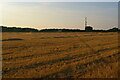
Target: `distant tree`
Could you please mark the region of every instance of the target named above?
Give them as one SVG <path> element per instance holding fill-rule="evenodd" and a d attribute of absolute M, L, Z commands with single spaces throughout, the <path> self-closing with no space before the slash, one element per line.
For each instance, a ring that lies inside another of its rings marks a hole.
<path fill-rule="evenodd" d="M 107 30 L 110 32 L 116 32 L 120 31 L 118 28 L 114 27 L 114 28 Z"/>
<path fill-rule="evenodd" d="M 39 32 L 39 30 L 31 28 L 23 28 L 11 27 L 0 26 L 0 27 L 2 30 L 2 32 Z"/>

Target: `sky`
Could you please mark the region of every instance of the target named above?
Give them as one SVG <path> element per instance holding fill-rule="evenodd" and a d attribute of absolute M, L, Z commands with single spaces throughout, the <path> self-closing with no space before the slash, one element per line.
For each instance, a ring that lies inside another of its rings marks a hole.
<path fill-rule="evenodd" d="M 2 21 L 1 25 L 5 26 L 20 27 L 27 27 L 40 29 L 57 28 L 61 29 L 65 28 L 74 29 L 79 29 L 83 30 L 84 28 L 84 18 L 87 17 L 88 19 L 88 25 L 92 26 L 95 29 L 108 29 L 119 26 L 118 25 L 118 3 L 116 2 L 10 2 L 3 5 L 2 14 Z"/>
<path fill-rule="evenodd" d="M 3 2 L 118 2 L 120 0 L 0 0 Z"/>

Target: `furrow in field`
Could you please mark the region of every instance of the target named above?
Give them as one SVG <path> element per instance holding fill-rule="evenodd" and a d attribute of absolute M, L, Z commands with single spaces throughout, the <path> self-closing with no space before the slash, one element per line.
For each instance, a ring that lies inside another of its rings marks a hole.
<path fill-rule="evenodd" d="M 44 56 L 37 56 L 36 57 L 33 55 L 33 56 L 31 56 L 32 58 L 29 58 L 30 56 L 27 56 L 28 58 L 26 58 L 26 55 L 25 58 L 22 59 L 16 59 L 16 60 L 13 60 L 11 59 L 11 60 L 8 60 L 6 61 L 6 60 L 3 60 L 4 63 L 3 66 L 7 64 L 8 66 L 10 66 L 11 69 L 12 65 L 14 65 L 14 68 L 16 66 L 17 67 L 17 66 L 23 66 L 27 64 L 27 65 L 33 63 L 33 62 L 36 63 L 36 60 L 37 62 L 45 62 L 45 61 L 49 61 L 49 60 L 56 60 L 57 59 L 63 58 L 68 56 L 76 56 L 81 54 L 82 55 L 86 54 L 87 56 L 88 54 L 94 54 L 95 53 L 85 52 L 84 53 L 80 51 L 79 50 L 77 51 L 76 49 L 75 51 L 69 52 L 63 54 L 63 53 L 61 54 L 61 53 L 50 53 L 50 54 L 48 53 L 48 55 L 47 55 L 46 56 L 44 55 Z M 106 48 L 102 48 L 102 50 L 106 50 Z M 45 58 L 48 58 L 48 60 L 44 60 Z M 101 49 L 95 51 L 100 51 Z M 110 47 L 107 47 L 107 48 L 110 48 Z M 53 56 L 53 55 L 55 55 Z M 90 51 L 90 50 L 89 50 Z M 74 54 L 73 54 L 74 53 Z M 87 54 L 86 53 L 87 53 Z M 23 56 L 24 57 L 24 56 Z M 34 56 L 34 57 L 33 56 Z"/>
<path fill-rule="evenodd" d="M 88 73 L 89 71 L 89 73 L 93 71 L 93 67 L 94 69 L 94 70 L 101 66 L 103 66 L 104 63 L 104 67 L 106 65 L 110 65 L 108 64 L 113 63 L 119 60 L 115 58 L 118 58 L 119 53 L 114 53 L 116 54 L 105 56 L 107 57 L 101 57 L 97 59 L 95 59 L 89 62 L 81 63 L 80 62 L 76 64 L 72 63 L 70 63 L 72 67 L 75 67 L 75 69 L 73 69 L 70 67 L 69 67 L 65 70 L 64 71 L 56 72 L 55 73 L 44 76 L 41 78 L 50 78 L 54 77 L 58 78 L 62 77 L 67 78 L 72 78 L 70 77 L 75 78 L 73 77 L 77 78 L 75 77 L 79 78 L 84 75 Z M 73 73 L 76 72 L 78 73 Z M 63 75 L 65 76 L 62 76 Z"/>
<path fill-rule="evenodd" d="M 43 39 L 56 38 L 72 38 L 84 36 L 102 36 L 111 35 L 115 35 L 113 34 L 95 34 L 97 35 L 90 34 L 86 34 L 88 35 L 84 35 L 72 36 L 61 36 L 57 37 L 59 36 L 49 37 L 42 37 L 39 39 Z"/>
<path fill-rule="evenodd" d="M 89 55 L 87 54 L 80 55 L 82 54 L 79 55 L 71 56 L 58 59 L 45 62 L 40 62 L 29 65 L 25 66 L 21 66 L 16 68 L 12 68 L 7 70 L 8 69 L 3 69 L 3 74 L 5 74 L 12 71 L 17 71 L 21 69 L 26 69 L 35 68 L 40 66 L 45 65 L 53 64 L 61 62 L 66 62 L 70 60 L 71 60 L 82 57 L 82 60 L 92 57 L 97 56 L 95 55 L 100 55 L 100 52 L 102 52 L 116 49 L 119 47 L 113 47 L 115 48 L 111 48 L 104 50 L 106 49 L 104 49 L 96 52 L 92 55 L 87 56 Z M 81 59 L 80 60 L 76 60 L 76 61 L 80 61 Z M 97 54 L 98 52 L 99 54 Z M 84 57 L 85 56 L 87 57 Z M 75 62 L 75 61 L 74 60 L 74 62 Z M 71 62 L 70 61 L 70 63 L 71 63 Z"/>
<path fill-rule="evenodd" d="M 3 60 L 17 60 L 25 58 L 24 59 L 30 58 L 28 59 L 35 57 L 41 57 L 47 55 L 51 56 L 54 55 L 58 55 L 65 52 L 75 51 L 76 50 L 84 48 L 80 46 L 79 45 L 78 43 L 77 46 L 72 45 L 74 46 L 70 45 L 73 47 L 69 47 L 66 49 L 61 50 L 61 48 L 59 51 L 59 47 L 57 50 L 53 51 L 40 54 L 32 54 L 24 56 L 20 56 L 12 57 L 12 55 L 11 55 L 3 56 Z M 114 45 L 117 43 L 109 43 L 101 45 L 104 46 L 104 47 L 109 45 L 109 46 L 114 44 Z M 91 49 L 91 48 L 88 44 L 84 47 L 86 47 L 86 51 L 88 47 L 89 48 Z M 97 48 L 100 46 L 98 45 L 94 46 Z M 93 45 L 92 50 L 94 47 Z M 8 56 L 8 58 L 6 57 Z M 63 47 L 64 47 L 64 46 L 63 45 Z M 8 54 L 9 54 L 9 53 L 8 52 Z M 22 54 L 23 54 L 23 53 L 22 52 Z"/>
<path fill-rule="evenodd" d="M 56 64 L 50 65 L 54 68 L 46 68 L 48 67 L 42 68 L 42 70 L 38 68 L 42 65 L 38 65 L 35 67 L 29 67 L 22 69 L 18 70 L 20 71 L 17 70 L 17 72 L 15 71 L 16 74 L 10 74 L 13 75 L 14 77 L 21 74 L 17 74 L 20 73 L 22 71 L 23 74 L 21 75 L 28 75 L 26 76 L 31 77 L 30 74 L 31 76 L 31 72 L 33 72 L 37 70 L 38 75 L 41 75 L 37 77 L 51 75 L 51 73 L 54 74 L 55 73 L 56 74 L 57 73 L 61 73 L 61 71 L 64 72 L 64 70 L 68 69 L 69 67 L 66 66 L 70 65 L 73 66 L 79 64 L 82 66 L 84 66 L 84 64 L 85 64 L 87 65 L 85 66 L 90 65 L 95 62 L 98 63 L 103 62 L 108 63 L 106 61 L 102 60 L 101 59 L 101 58 L 105 59 L 107 57 L 111 57 L 115 55 L 118 56 L 119 53 L 117 51 L 117 53 L 113 51 L 111 52 L 112 51 L 108 51 L 107 55 L 106 53 L 98 55 L 97 55 L 90 57 L 83 59 L 85 58 L 80 59 L 77 61 L 70 62 L 68 61 L 62 61 L 64 62 L 61 61 L 60 63 L 56 62 Z M 68 67 L 66 68 L 62 68 L 64 67 Z M 14 68 L 13 71 L 11 72 L 14 72 Z M 58 68 L 57 69 L 57 70 L 54 69 Z M 26 73 L 30 72 L 29 73 L 29 74 Z M 48 63 L 47 65 L 49 65 Z M 86 67 L 82 67 L 84 68 Z M 9 73 L 8 75 L 10 75 Z M 39 69 L 36 69 L 37 68 Z"/>

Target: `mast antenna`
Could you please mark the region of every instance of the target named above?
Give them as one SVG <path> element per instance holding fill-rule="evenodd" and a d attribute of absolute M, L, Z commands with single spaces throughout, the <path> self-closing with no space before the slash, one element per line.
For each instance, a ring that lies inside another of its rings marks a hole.
<path fill-rule="evenodd" d="M 85 28 L 87 25 L 87 17 L 85 17 Z"/>

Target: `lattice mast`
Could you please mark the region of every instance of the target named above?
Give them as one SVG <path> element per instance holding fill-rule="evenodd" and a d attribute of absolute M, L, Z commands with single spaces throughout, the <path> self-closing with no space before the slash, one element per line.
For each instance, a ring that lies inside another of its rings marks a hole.
<path fill-rule="evenodd" d="M 85 17 L 85 27 L 87 27 L 87 17 Z"/>

